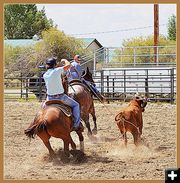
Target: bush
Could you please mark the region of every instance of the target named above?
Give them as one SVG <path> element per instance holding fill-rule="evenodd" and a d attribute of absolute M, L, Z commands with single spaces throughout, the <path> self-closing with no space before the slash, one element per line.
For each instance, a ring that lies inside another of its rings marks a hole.
<path fill-rule="evenodd" d="M 113 57 L 113 62 L 133 63 L 134 61 L 134 56 L 133 58 L 134 51 L 134 47 L 138 47 L 135 49 L 136 57 L 136 63 L 153 63 L 154 61 L 154 47 L 152 47 L 154 44 L 154 38 L 153 36 L 149 36 L 147 37 L 141 37 L 125 40 L 124 41 L 122 50 L 116 49 L 114 52 L 116 56 Z M 164 46 L 158 49 L 159 54 L 168 54 L 175 53 L 174 46 L 173 48 L 167 47 L 165 46 L 169 46 L 173 45 L 173 46 L 177 43 L 174 41 L 169 40 L 163 36 L 160 36 L 159 39 L 159 46 Z M 159 62 L 175 62 L 176 60 L 174 56 L 171 56 L 168 55 L 164 56 L 160 56 L 159 58 Z M 121 57 L 120 57 L 121 53 L 122 54 L 127 56 Z M 129 47 L 131 48 L 126 48 Z"/>
<path fill-rule="evenodd" d="M 86 51 L 85 51 L 83 47 L 83 43 L 78 39 L 76 39 L 72 37 L 67 36 L 62 32 L 54 28 L 51 28 L 51 29 L 42 33 L 42 42 L 39 42 L 36 47 L 37 51 L 42 53 L 43 51 L 43 56 L 44 54 L 46 58 L 52 56 L 56 56 L 58 60 L 59 60 L 63 59 L 61 58 L 72 59 L 75 54 L 81 54 L 79 55 L 85 54 Z"/>
<path fill-rule="evenodd" d="M 42 32 L 42 40 L 38 42 L 33 46 L 25 47 L 17 47 L 5 46 L 5 70 L 4 74 L 6 77 L 9 76 L 13 77 L 20 76 L 21 73 L 23 77 L 37 75 L 38 73 L 38 66 L 45 63 L 45 60 L 49 57 L 56 56 L 59 62 L 62 58 L 71 59 L 75 54 L 79 54 L 81 55 L 86 53 L 84 52 L 88 52 L 83 48 L 83 43 L 78 39 L 76 39 L 72 37 L 67 36 L 62 32 L 54 28 L 53 28 L 46 31 Z"/>
<path fill-rule="evenodd" d="M 29 75 L 35 68 L 36 63 L 34 58 L 35 54 L 35 51 L 33 47 L 32 46 L 26 47 L 14 47 L 7 45 L 6 44 L 4 48 L 5 58 L 5 69 L 4 76 L 7 77 L 18 77 L 22 74 L 24 76 L 29 76 Z M 30 67 L 30 65 L 33 65 L 33 67 Z"/>

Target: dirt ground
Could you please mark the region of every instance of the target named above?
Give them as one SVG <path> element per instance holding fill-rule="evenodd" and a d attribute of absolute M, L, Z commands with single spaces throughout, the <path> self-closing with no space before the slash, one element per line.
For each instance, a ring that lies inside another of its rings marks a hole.
<path fill-rule="evenodd" d="M 95 104 L 98 128 L 98 133 L 93 140 L 87 137 L 87 128 L 84 133 L 85 141 L 85 155 L 84 160 L 80 163 L 75 163 L 71 157 L 69 163 L 63 163 L 60 161 L 51 161 L 49 158 L 48 151 L 40 139 L 36 137 L 30 141 L 24 134 L 24 130 L 28 127 L 34 116 L 40 107 L 40 103 L 36 102 L 5 102 L 4 107 L 4 179 L 25 179 L 44 180 L 53 179 L 57 180 L 78 179 L 88 180 L 91 179 L 108 180 L 106 179 L 117 180 L 134 179 L 138 180 L 147 179 L 147 180 L 154 179 L 164 179 L 164 169 L 172 167 L 176 167 L 176 105 L 173 105 L 165 103 L 148 103 L 145 111 L 143 114 L 144 125 L 143 130 L 143 135 L 144 143 L 139 147 L 135 147 L 131 134 L 128 134 L 128 145 L 126 149 L 124 146 L 119 131 L 114 121 L 115 116 L 122 106 L 126 106 L 128 104 L 124 102 L 119 102 L 107 104 L 104 106 L 97 102 Z M 58 153 L 62 151 L 63 144 L 61 139 L 51 138 L 51 143 L 54 150 Z M 80 147 L 77 136 L 73 131 L 72 136 L 76 143 L 78 148 Z"/>

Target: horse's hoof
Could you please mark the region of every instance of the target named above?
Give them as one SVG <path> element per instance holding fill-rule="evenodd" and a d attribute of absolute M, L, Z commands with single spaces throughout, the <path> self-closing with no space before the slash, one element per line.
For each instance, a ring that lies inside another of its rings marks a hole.
<path fill-rule="evenodd" d="M 92 131 L 93 135 L 97 135 L 97 129 L 94 128 Z"/>
<path fill-rule="evenodd" d="M 57 158 L 57 157 L 55 153 L 50 154 L 50 158 L 49 156 L 50 160 L 52 160 Z"/>
<path fill-rule="evenodd" d="M 90 137 L 92 136 L 92 132 L 89 132 L 88 130 L 87 136 Z"/>
<path fill-rule="evenodd" d="M 70 160 L 68 156 L 66 156 L 68 155 L 63 153 L 61 156 L 61 158 L 60 158 L 63 163 L 69 163 Z"/>
<path fill-rule="evenodd" d="M 70 152 L 73 156 L 72 162 L 76 164 L 81 163 L 87 162 L 87 158 L 85 154 L 83 154 L 85 153 L 79 150 L 75 150 L 77 151 L 70 151 Z"/>

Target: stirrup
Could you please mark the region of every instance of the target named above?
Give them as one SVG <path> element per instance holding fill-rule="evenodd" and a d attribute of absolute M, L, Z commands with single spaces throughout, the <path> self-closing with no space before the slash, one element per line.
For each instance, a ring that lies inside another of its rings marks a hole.
<path fill-rule="evenodd" d="M 72 126 L 71 131 L 79 131 L 84 132 L 84 125 L 83 127 L 82 123 L 80 123 L 79 127 L 73 127 Z"/>

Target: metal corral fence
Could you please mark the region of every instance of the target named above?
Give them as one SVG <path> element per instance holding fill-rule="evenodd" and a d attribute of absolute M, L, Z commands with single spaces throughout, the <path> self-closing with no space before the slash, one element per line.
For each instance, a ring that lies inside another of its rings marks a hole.
<path fill-rule="evenodd" d="M 42 77 L 18 77 L 14 78 L 4 78 L 4 96 L 5 100 L 9 100 L 10 99 L 12 100 L 23 99 L 27 100 L 36 98 L 41 101 L 43 99 L 45 99 L 46 95 L 45 83 Z"/>
<path fill-rule="evenodd" d="M 174 62 L 175 64 L 176 56 L 176 46 L 174 45 L 170 45 L 172 46 L 141 46 L 125 47 L 115 48 L 117 47 L 112 47 L 104 48 L 105 62 L 107 63 L 115 61 L 118 61 L 122 63 L 128 63 L 129 61 L 135 65 L 139 63 L 156 63 L 157 65 L 162 63 L 171 62 L 171 63 Z M 156 49 L 156 54 L 154 54 L 154 49 Z"/>
<path fill-rule="evenodd" d="M 98 89 L 102 94 L 106 96 L 108 100 L 125 100 L 129 96 L 131 96 L 138 92 L 143 95 L 148 97 L 151 101 L 167 101 L 173 103 L 176 98 L 176 68 L 172 67 L 172 68 L 156 68 L 113 68 L 105 69 L 95 72 L 94 80 Z M 43 79 L 42 77 L 28 77 L 24 78 L 20 77 L 18 78 L 5 78 L 4 83 L 4 93 L 5 99 L 18 99 L 22 98 L 27 100 L 32 98 L 36 98 L 40 101 L 46 97 L 46 92 Z"/>
<path fill-rule="evenodd" d="M 176 45 L 173 45 L 169 46 L 144 46 L 122 47 L 103 47 L 95 51 L 94 50 L 93 56 L 86 58 L 85 56 L 84 59 L 87 62 L 82 63 L 83 67 L 87 67 L 89 63 L 91 63 L 90 68 L 95 72 L 96 70 L 100 70 L 104 68 L 108 68 L 113 67 L 113 68 L 128 67 L 152 67 L 157 66 L 164 67 L 171 66 L 175 67 L 176 65 Z M 154 49 L 156 49 L 156 54 L 154 54 Z"/>
<path fill-rule="evenodd" d="M 94 79 L 97 87 L 101 93 L 111 100 L 122 99 L 124 100 L 128 95 L 132 96 L 133 94 L 138 93 L 148 97 L 150 99 L 156 101 L 169 101 L 173 103 L 176 97 L 176 68 L 172 67 L 173 68 L 162 68 L 156 67 L 158 68 L 121 68 L 115 69 L 117 68 L 112 68 L 104 69 L 100 71 L 96 71 Z"/>

